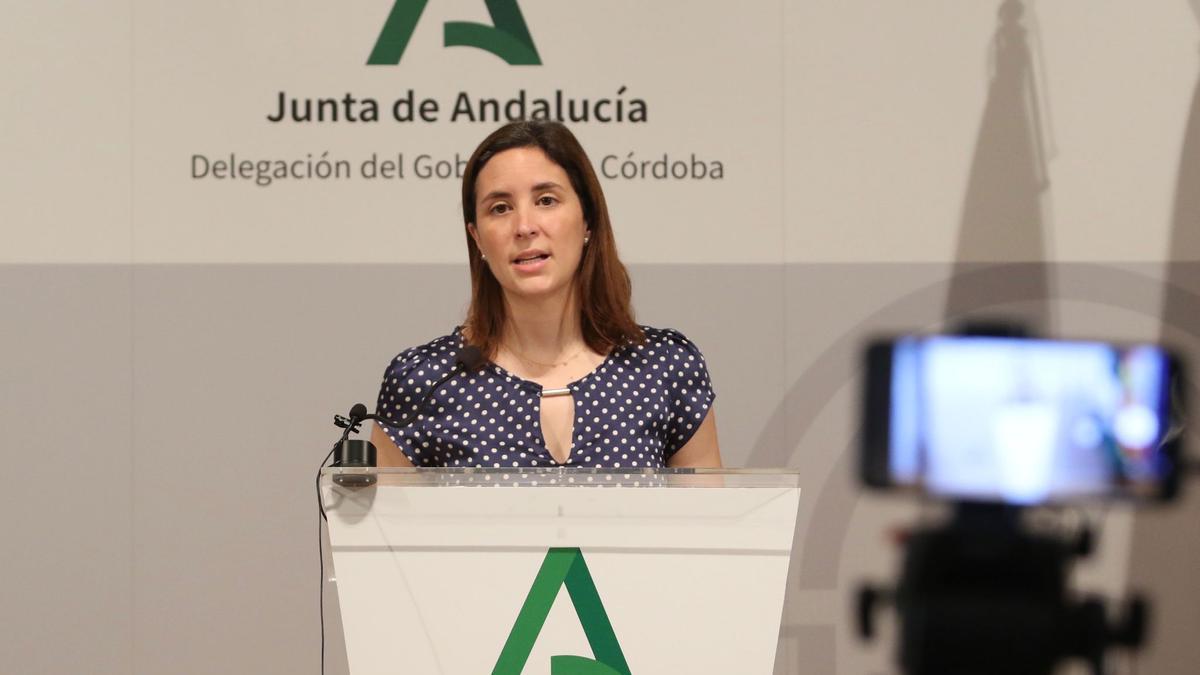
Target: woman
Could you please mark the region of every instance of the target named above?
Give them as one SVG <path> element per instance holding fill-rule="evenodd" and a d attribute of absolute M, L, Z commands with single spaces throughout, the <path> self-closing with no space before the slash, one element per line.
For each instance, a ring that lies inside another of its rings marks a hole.
<path fill-rule="evenodd" d="M 678 332 L 638 326 L 631 317 L 629 276 L 618 257 L 603 193 L 589 159 L 569 129 L 553 121 L 512 122 L 494 132 L 475 150 L 466 167 L 461 191 L 473 293 L 465 325 L 450 334 L 401 353 L 386 370 L 376 414 L 395 421 L 416 419 L 410 426 L 378 425 L 371 434 L 382 466 L 421 466 L 717 467 L 721 466 L 708 374 L 700 351 Z M 476 346 L 487 360 L 483 367 L 453 376 L 417 410 L 429 387 L 454 367 L 454 355 L 465 345 Z"/>

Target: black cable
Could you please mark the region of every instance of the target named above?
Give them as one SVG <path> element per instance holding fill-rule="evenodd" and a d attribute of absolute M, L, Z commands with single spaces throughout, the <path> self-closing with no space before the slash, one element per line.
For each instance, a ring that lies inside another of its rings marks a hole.
<path fill-rule="evenodd" d="M 320 483 L 321 473 L 336 450 L 337 443 L 326 457 L 321 463 L 317 473 L 315 483 L 316 487 L 320 519 L 318 521 L 318 541 L 319 577 L 319 612 L 321 653 L 320 662 L 320 674 L 325 675 L 325 663 L 326 647 L 324 613 L 324 572 L 322 522 L 328 522 L 320 491 Z"/>
<path fill-rule="evenodd" d="M 327 518 L 320 492 L 320 482 L 321 472 L 326 466 L 336 450 L 339 444 L 335 444 L 320 465 L 316 477 L 315 483 L 317 494 L 319 514 L 322 520 L 327 522 Z"/>
<path fill-rule="evenodd" d="M 352 411 L 352 416 L 344 428 L 345 430 L 338 442 L 334 444 L 330 451 L 320 464 L 315 479 L 315 486 L 320 518 L 318 522 L 319 593 L 319 615 L 321 654 L 320 661 L 320 671 L 321 675 L 325 674 L 326 648 L 326 642 L 324 612 L 324 593 L 325 589 L 322 526 L 322 522 L 327 523 L 328 520 L 320 490 L 321 473 L 339 447 L 348 437 L 352 431 L 358 431 L 358 426 L 363 420 L 356 420 Z M 335 416 L 335 425 L 337 422 L 338 416 Z"/>
<path fill-rule="evenodd" d="M 320 674 L 324 675 L 325 671 L 325 657 L 326 647 L 324 613 L 324 571 L 323 558 L 322 521 L 318 520 L 318 540 L 319 562 L 320 571 L 319 574 L 319 605 L 320 627 Z"/>

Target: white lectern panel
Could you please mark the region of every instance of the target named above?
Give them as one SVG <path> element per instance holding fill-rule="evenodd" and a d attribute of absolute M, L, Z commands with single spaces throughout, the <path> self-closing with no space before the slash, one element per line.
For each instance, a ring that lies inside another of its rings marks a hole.
<path fill-rule="evenodd" d="M 552 657 L 571 655 L 594 661 L 556 664 L 554 673 L 768 673 L 772 671 L 799 495 L 795 472 L 672 470 L 638 473 L 586 470 L 381 470 L 376 487 L 347 489 L 322 480 L 350 669 L 353 675 L 393 673 L 551 673 Z"/>

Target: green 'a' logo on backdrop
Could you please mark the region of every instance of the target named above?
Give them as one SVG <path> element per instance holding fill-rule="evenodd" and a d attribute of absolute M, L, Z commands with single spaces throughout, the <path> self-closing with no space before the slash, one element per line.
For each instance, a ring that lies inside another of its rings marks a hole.
<path fill-rule="evenodd" d="M 565 585 L 595 658 L 591 659 L 570 655 L 556 655 L 551 658 L 551 675 L 630 675 L 630 671 L 580 549 L 576 548 L 550 548 L 537 575 L 491 675 L 520 675 L 561 587 Z"/>
<path fill-rule="evenodd" d="M 494 25 L 466 22 L 445 22 L 444 27 L 444 45 L 476 47 L 496 55 L 511 65 L 541 65 L 540 58 L 516 0 L 484 0 Z M 395 65 L 399 63 L 428 0 L 397 0 L 368 59 L 368 65 Z"/>

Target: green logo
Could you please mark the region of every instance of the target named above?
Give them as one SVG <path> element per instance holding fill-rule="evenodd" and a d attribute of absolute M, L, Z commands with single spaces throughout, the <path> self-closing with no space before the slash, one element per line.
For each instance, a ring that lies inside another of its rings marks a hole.
<path fill-rule="evenodd" d="M 444 27 L 444 43 L 446 47 L 459 46 L 474 47 L 490 52 L 512 65 L 541 65 L 541 61 L 516 0 L 485 0 L 493 25 L 465 22 L 445 22 Z M 428 0 L 397 0 L 368 59 L 368 65 L 395 65 L 399 63 Z"/>
<path fill-rule="evenodd" d="M 595 658 L 591 659 L 570 655 L 556 655 L 551 657 L 551 675 L 630 675 L 630 671 L 580 549 L 576 548 L 550 548 L 537 575 L 491 675 L 519 675 L 522 671 L 561 587 L 565 585 Z"/>

